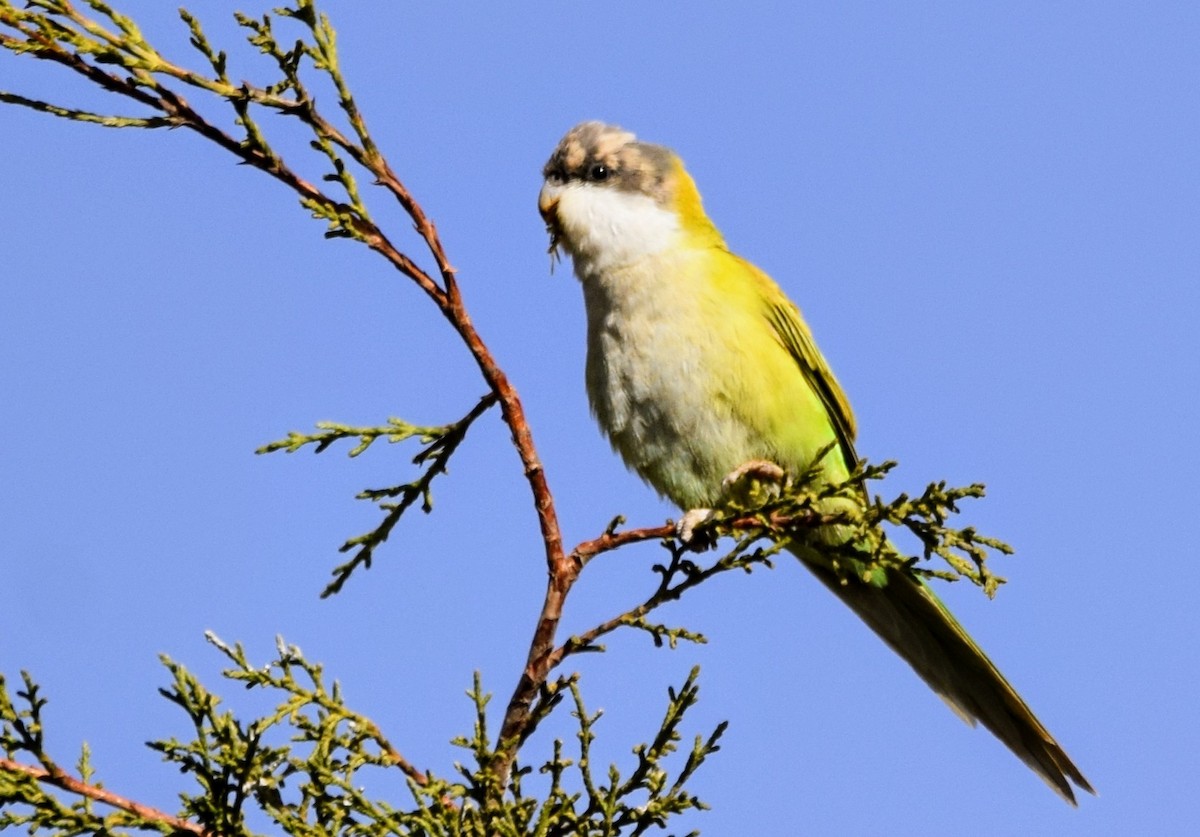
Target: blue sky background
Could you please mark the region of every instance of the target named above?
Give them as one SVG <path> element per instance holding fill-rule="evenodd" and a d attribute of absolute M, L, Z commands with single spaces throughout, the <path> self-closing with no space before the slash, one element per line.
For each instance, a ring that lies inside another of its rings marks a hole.
<path fill-rule="evenodd" d="M 590 422 L 583 389 L 583 302 L 565 264 L 551 277 L 535 201 L 542 163 L 566 128 L 585 118 L 610 120 L 680 151 L 732 247 L 765 268 L 801 306 L 859 414 L 863 455 L 901 460 L 897 491 L 935 479 L 987 482 L 989 499 L 967 507 L 967 519 L 1019 548 L 995 568 L 1011 580 L 993 603 L 963 586 L 942 591 L 950 604 L 1101 792 L 1070 810 L 987 733 L 964 727 L 897 658 L 797 566 L 716 581 L 665 614 L 710 636 L 709 646 L 656 651 L 642 635 L 613 637 L 607 653 L 578 660 L 589 705 L 604 709 L 595 759 L 631 765 L 629 747 L 653 733 L 667 688 L 701 663 L 702 701 L 684 725 L 690 736 L 731 720 L 722 750 L 692 784 L 714 810 L 678 822 L 709 834 L 1180 834 L 1196 832 L 1195 780 L 1200 771 L 1195 590 L 1200 182 L 1200 7 L 1194 3 L 531 4 L 480 13 L 475 4 L 326 3 L 340 34 L 344 65 L 377 140 L 439 227 L 480 330 L 521 392 L 570 543 L 596 535 L 617 512 L 650 525 L 673 513 L 621 466 Z M 186 663 L 247 714 L 262 705 L 217 676 L 221 660 L 202 640 L 207 628 L 269 660 L 277 633 L 304 648 L 417 765 L 445 773 L 461 754 L 446 743 L 472 725 L 465 691 L 478 668 L 499 712 L 518 678 L 545 577 L 530 501 L 498 415 L 481 421 L 436 489 L 436 513 L 404 521 L 368 572 L 330 602 L 317 599 L 342 542 L 378 519 L 356 490 L 411 479 L 410 448 L 254 457 L 255 447 L 320 420 L 446 422 L 463 415 L 485 390 L 467 356 L 425 299 L 360 245 L 327 240 L 285 189 L 186 132 L 109 131 L 0 107 L 3 195 L 0 199 L 0 423 L 8 437 L 0 450 L 0 671 L 31 670 L 47 690 L 50 746 L 69 763 L 85 738 L 110 789 L 170 809 L 184 780 L 140 742 L 187 733 L 186 718 L 154 693 L 167 682 L 160 651 Z M 656 546 L 610 554 L 589 568 L 570 602 L 564 630 L 577 631 L 638 601 L 652 583 Z M 96 108 L 115 105 L 53 67 L 0 55 L 0 88 Z M 169 3 L 121 3 L 171 55 L 195 64 Z M 262 80 L 265 64 L 235 42 L 225 1 L 193 4 L 242 76 Z M 262 117 L 284 153 L 304 154 L 303 137 L 281 117 Z M 402 242 L 408 228 L 379 193 L 374 204 Z M 527 759 L 543 759 L 562 722 L 531 742 Z"/>

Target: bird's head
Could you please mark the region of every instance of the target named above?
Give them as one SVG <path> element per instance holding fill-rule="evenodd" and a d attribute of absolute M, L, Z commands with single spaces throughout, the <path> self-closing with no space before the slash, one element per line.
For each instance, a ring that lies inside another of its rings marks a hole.
<path fill-rule="evenodd" d="M 572 256 L 578 274 L 618 267 L 678 246 L 721 244 L 721 237 L 704 212 L 697 188 L 677 155 L 666 147 L 638 141 L 633 133 L 594 120 L 577 125 L 564 136 L 543 168 L 544 181 L 539 197 L 539 209 L 551 238 L 551 253 L 561 246 Z"/>

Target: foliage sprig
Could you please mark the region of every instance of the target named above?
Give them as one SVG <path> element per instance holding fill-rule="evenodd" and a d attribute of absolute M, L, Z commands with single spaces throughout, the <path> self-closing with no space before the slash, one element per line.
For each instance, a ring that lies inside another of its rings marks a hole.
<path fill-rule="evenodd" d="M 338 440 L 357 438 L 359 443 L 349 451 L 349 457 L 355 457 L 367 450 L 377 439 L 386 438 L 391 444 L 417 437 L 423 446 L 413 458 L 414 463 L 423 469 L 419 477 L 406 483 L 379 489 L 365 489 L 356 497 L 374 502 L 385 512 L 382 522 L 369 532 L 350 538 L 339 547 L 339 552 L 354 552 L 350 560 L 334 568 L 333 579 L 320 595 L 325 597 L 338 593 L 357 568 L 369 569 L 376 549 L 384 543 L 405 512 L 419 500 L 425 514 L 433 510 L 432 482 L 438 475 L 446 473 L 449 460 L 463 441 L 469 428 L 480 416 L 497 403 L 496 395 L 488 393 L 460 420 L 440 427 L 416 426 L 392 416 L 384 426 L 362 427 L 329 422 L 318 423 L 319 432 L 312 434 L 290 432 L 286 438 L 260 447 L 256 453 L 268 453 L 283 450 L 291 454 L 311 444 L 319 454 Z"/>
<path fill-rule="evenodd" d="M 178 816 L 142 806 L 111 793 L 94 781 L 85 746 L 74 778 L 62 772 L 43 749 L 40 712 L 46 703 L 28 674 L 16 696 L 25 706 L 18 710 L 0 677 L 0 738 L 8 758 L 0 761 L 0 825 L 50 829 L 63 834 L 115 834 L 127 829 L 206 835 L 251 835 L 247 804 L 283 833 L 298 835 L 514 835 L 595 835 L 642 834 L 650 825 L 664 826 L 672 816 L 707 806 L 683 788 L 688 778 L 718 747 L 725 723 L 706 736 L 699 735 L 672 779 L 667 760 L 678 748 L 684 714 L 699 699 L 696 668 L 678 690 L 672 688 L 658 733 L 632 750 L 636 761 L 624 779 L 616 764 L 609 767 L 605 781 L 594 777 L 590 756 L 597 714 L 588 714 L 575 678 L 566 687 L 574 703 L 579 756 L 567 757 L 562 740 L 553 741 L 552 754 L 538 770 L 549 779 L 549 789 L 539 797 L 526 793 L 528 769 L 518 767 L 509 790 L 498 788 L 490 764 L 495 755 L 487 727 L 487 696 L 478 674 L 468 695 L 476 709 L 473 733 L 452 742 L 472 753 L 472 765 L 455 764 L 461 779 L 452 781 L 415 768 L 397 751 L 370 719 L 346 706 L 338 684 L 327 685 L 321 667 L 306 660 L 299 649 L 278 639 L 276 657 L 265 665 L 253 665 L 240 645 L 229 646 L 210 633 L 208 639 L 232 665 L 223 672 L 227 679 L 270 694 L 279 702 L 271 712 L 251 720 L 240 719 L 182 665 L 163 657 L 172 682 L 159 692 L 186 714 L 195 736 L 188 741 L 172 738 L 149 742 L 149 746 L 197 782 L 197 791 L 182 793 Z M 402 772 L 413 804 L 400 809 L 366 790 L 392 769 Z M 10 759 L 22 751 L 35 757 L 41 768 L 22 767 Z M 77 796 L 69 805 L 46 790 L 48 784 Z M 114 809 L 100 814 L 96 802 Z"/>

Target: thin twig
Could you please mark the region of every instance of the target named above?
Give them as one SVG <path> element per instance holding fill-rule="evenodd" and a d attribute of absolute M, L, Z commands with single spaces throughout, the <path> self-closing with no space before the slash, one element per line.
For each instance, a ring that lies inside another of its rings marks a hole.
<path fill-rule="evenodd" d="M 401 754 L 397 748 L 384 736 L 377 724 L 360 716 L 355 716 L 355 721 L 364 726 L 368 734 L 387 755 L 394 764 L 399 769 L 419 786 L 427 786 L 430 780 L 430 774 L 417 768 Z"/>
<path fill-rule="evenodd" d="M 144 820 L 165 824 L 176 830 L 207 837 L 212 834 L 199 825 L 119 795 L 98 786 L 89 784 L 73 777 L 58 768 L 48 769 L 44 767 L 24 764 L 5 758 L 0 758 L 0 770 L 27 775 L 35 780 L 131 813 Z"/>

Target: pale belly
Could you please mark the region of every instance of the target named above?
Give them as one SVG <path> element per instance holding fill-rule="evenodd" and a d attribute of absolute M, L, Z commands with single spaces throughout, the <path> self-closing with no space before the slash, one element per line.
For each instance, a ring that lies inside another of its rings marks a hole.
<path fill-rule="evenodd" d="M 718 345 L 698 339 L 684 324 L 692 320 L 678 305 L 670 311 L 609 311 L 606 316 L 589 317 L 587 384 L 591 407 L 602 429 L 626 464 L 660 493 L 685 509 L 712 506 L 719 501 L 723 478 L 739 465 L 753 459 L 771 458 L 768 444 L 744 417 L 727 381 L 749 367 L 738 346 Z"/>

